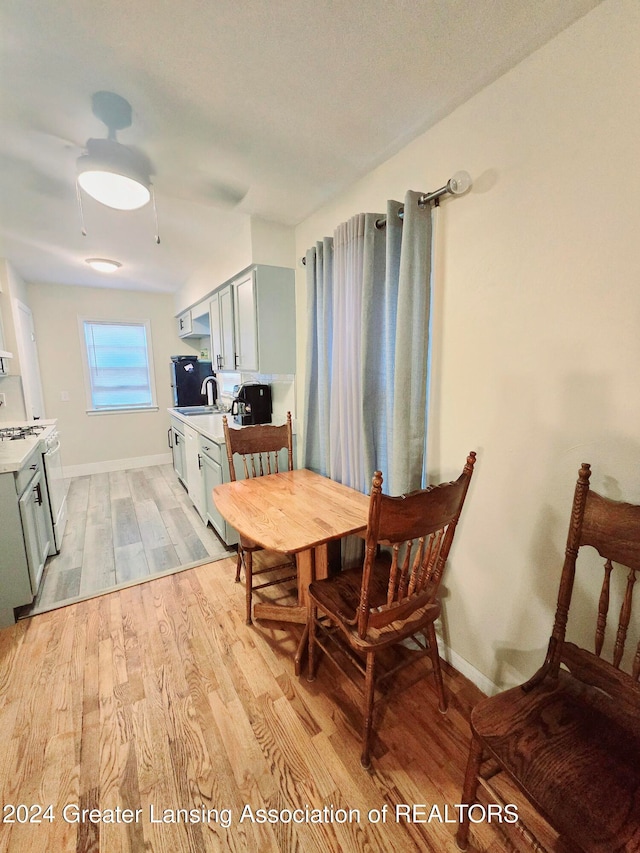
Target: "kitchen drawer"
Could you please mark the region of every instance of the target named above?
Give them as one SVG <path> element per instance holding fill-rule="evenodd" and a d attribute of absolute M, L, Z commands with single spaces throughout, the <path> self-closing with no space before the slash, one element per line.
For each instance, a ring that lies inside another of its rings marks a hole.
<path fill-rule="evenodd" d="M 222 466 L 222 449 L 221 445 L 206 438 L 201 435 L 200 441 L 200 445 L 202 453 L 208 456 Z"/>
<path fill-rule="evenodd" d="M 40 448 L 36 448 L 19 471 L 15 474 L 16 488 L 16 494 L 21 495 L 27 486 L 34 474 L 38 469 L 41 456 Z"/>

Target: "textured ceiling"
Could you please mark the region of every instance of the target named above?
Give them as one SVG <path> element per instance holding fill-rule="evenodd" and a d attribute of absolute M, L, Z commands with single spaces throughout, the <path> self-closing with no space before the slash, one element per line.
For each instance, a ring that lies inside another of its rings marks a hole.
<path fill-rule="evenodd" d="M 0 255 L 10 260 L 26 280 L 101 286 L 106 278 L 88 269 L 83 259 L 93 256 L 117 258 L 124 266 L 108 285 L 174 291 L 209 257 L 223 251 L 228 232 L 250 214 L 293 226 L 596 5 L 598 0 L 374 0 L 350 0 L 125 0 L 4 0 L 0 9 L 0 115 Z M 134 110 L 132 127 L 119 133 L 119 141 L 140 147 L 152 162 L 162 241 L 157 247 L 151 208 L 129 213 L 113 212 L 88 199 L 83 206 L 88 237 L 82 237 L 75 188 L 75 161 L 88 137 L 104 137 L 106 128 L 91 113 L 91 94 L 106 89 L 128 98 Z"/>

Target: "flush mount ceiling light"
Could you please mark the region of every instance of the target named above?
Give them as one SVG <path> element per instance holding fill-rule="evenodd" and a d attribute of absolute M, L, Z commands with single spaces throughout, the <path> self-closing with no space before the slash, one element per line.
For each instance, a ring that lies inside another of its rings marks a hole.
<path fill-rule="evenodd" d="M 85 261 L 92 269 L 104 273 L 113 273 L 123 265 L 121 263 L 113 260 L 98 258 L 90 258 Z"/>
<path fill-rule="evenodd" d="M 112 92 L 100 91 L 92 96 L 92 111 L 107 127 L 108 135 L 107 139 L 89 139 L 86 144 L 86 152 L 77 159 L 78 185 L 90 196 L 102 204 L 118 210 L 135 210 L 147 204 L 151 197 L 151 187 L 149 163 L 145 155 L 130 146 L 126 146 L 117 141 L 116 132 L 132 125 L 131 105 L 124 98 Z"/>

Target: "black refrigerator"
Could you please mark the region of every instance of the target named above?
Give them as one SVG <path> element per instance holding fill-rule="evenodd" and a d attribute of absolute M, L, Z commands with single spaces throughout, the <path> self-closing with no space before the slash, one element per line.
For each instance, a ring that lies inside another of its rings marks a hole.
<path fill-rule="evenodd" d="M 211 361 L 201 361 L 195 356 L 187 356 L 177 355 L 171 357 L 171 382 L 174 407 L 179 406 L 198 406 L 207 404 L 207 395 L 201 393 L 202 384 L 205 378 L 213 374 Z M 213 385 L 214 403 L 216 398 L 216 383 L 210 383 Z"/>

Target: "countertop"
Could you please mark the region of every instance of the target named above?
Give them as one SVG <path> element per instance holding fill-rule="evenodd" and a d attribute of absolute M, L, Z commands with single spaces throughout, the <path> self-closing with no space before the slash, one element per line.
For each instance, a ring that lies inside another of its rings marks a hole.
<path fill-rule="evenodd" d="M 168 409 L 170 415 L 183 423 L 188 425 L 209 439 L 218 443 L 224 443 L 224 435 L 222 418 L 226 415 L 224 413 L 220 413 L 197 415 L 184 415 L 172 408 Z M 237 429 L 242 429 L 242 426 L 235 424 L 233 417 L 228 412 L 226 416 L 230 428 Z M 272 425 L 280 425 L 286 423 L 286 417 L 281 417 L 273 416 Z M 295 433 L 295 424 L 292 431 Z"/>
<path fill-rule="evenodd" d="M 43 448 L 44 440 L 51 430 L 45 430 L 37 436 L 25 439 L 0 441 L 0 474 L 19 471 L 36 448 Z M 40 426 L 53 427 L 57 423 L 56 419 L 44 420 L 35 421 L 22 421 L 0 422 L 0 427 L 13 427 L 30 426 L 36 424 Z"/>
<path fill-rule="evenodd" d="M 213 441 L 220 443 L 224 443 L 224 435 L 222 418 L 224 417 L 224 413 L 220 413 L 197 415 L 184 415 L 171 407 L 168 411 L 170 415 L 185 424 L 190 426 L 200 433 Z M 228 415 L 227 416 L 230 427 L 235 427 L 232 416 Z"/>

